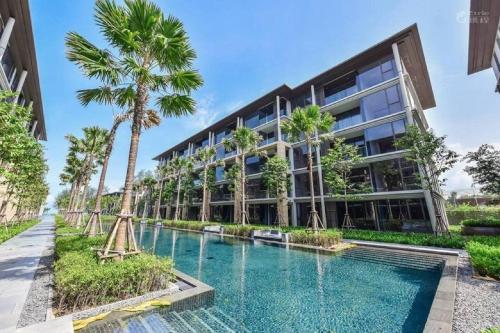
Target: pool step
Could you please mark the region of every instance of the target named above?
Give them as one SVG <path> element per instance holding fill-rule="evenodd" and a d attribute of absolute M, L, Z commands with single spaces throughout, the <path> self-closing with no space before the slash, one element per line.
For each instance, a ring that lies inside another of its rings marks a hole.
<path fill-rule="evenodd" d="M 128 318 L 120 322 L 120 329 L 114 331 L 119 332 L 149 333 L 156 332 L 181 333 L 229 333 L 244 332 L 249 333 L 250 331 L 240 324 L 234 319 L 215 306 L 210 308 L 202 308 L 177 312 L 178 311 L 158 311 L 146 312 L 138 316 Z"/>
<path fill-rule="evenodd" d="M 342 256 L 345 258 L 349 259 L 379 263 L 401 267 L 422 270 L 441 270 L 444 261 L 440 258 L 429 256 L 408 253 L 401 253 L 389 251 L 384 251 L 361 248 L 356 248 L 345 252 Z"/>

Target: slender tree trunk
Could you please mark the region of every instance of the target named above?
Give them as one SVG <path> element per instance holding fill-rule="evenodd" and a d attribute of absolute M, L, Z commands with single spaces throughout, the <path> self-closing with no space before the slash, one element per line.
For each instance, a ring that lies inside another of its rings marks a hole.
<path fill-rule="evenodd" d="M 163 186 L 163 179 L 160 180 L 160 185 L 158 197 L 157 202 L 155 209 L 154 217 L 156 220 L 160 220 L 160 210 L 162 194 Z"/>
<path fill-rule="evenodd" d="M 85 213 L 87 202 L 87 197 L 89 185 L 89 179 L 86 179 L 83 191 L 81 205 L 80 210 L 82 211 L 81 216 L 79 214 L 77 217 L 76 226 L 78 229 L 81 225 L 82 219 Z"/>
<path fill-rule="evenodd" d="M 180 197 L 181 179 L 181 174 L 179 171 L 178 178 L 177 188 L 176 203 L 176 208 L 175 213 L 174 220 L 177 221 L 179 217 L 179 207 Z"/>
<path fill-rule="evenodd" d="M 240 179 L 241 202 L 242 209 L 241 214 L 242 217 L 241 220 L 242 225 L 245 225 L 247 221 L 246 202 L 246 195 L 245 190 L 246 192 L 245 183 L 245 154 L 242 154 L 241 158 Z"/>
<path fill-rule="evenodd" d="M 201 221 L 204 222 L 208 219 L 206 212 L 206 208 L 207 192 L 207 176 L 208 172 L 207 171 L 208 167 L 206 163 L 205 165 L 204 168 L 204 176 L 202 200 L 203 200 L 202 204 L 202 208 Z"/>
<path fill-rule="evenodd" d="M 146 194 L 144 199 L 144 203 L 142 215 L 142 219 L 144 220 L 146 218 L 148 205 L 149 193 L 149 189 L 146 189 Z"/>
<path fill-rule="evenodd" d="M 101 209 L 102 194 L 103 194 L 108 165 L 109 161 L 113 148 L 116 132 L 118 128 L 122 121 L 115 120 L 111 129 L 108 136 L 108 142 L 106 148 L 105 154 L 103 160 L 101 171 L 98 188 L 97 187 L 95 206 L 94 211 L 100 211 Z"/>
<path fill-rule="evenodd" d="M 313 174 L 312 149 L 311 144 L 308 139 L 307 146 L 308 171 L 309 177 L 310 197 L 311 197 L 310 201 L 311 207 L 312 229 L 315 231 L 318 230 L 318 226 L 317 215 L 315 204 L 314 179 Z"/>
<path fill-rule="evenodd" d="M 139 143 L 141 131 L 141 127 L 144 114 L 144 110 L 148 100 L 146 88 L 143 83 L 139 82 L 137 88 L 137 94 L 134 109 L 134 113 L 131 131 L 131 138 L 129 151 L 127 171 L 125 181 L 124 192 L 121 207 L 121 215 L 130 215 L 131 211 L 131 205 L 133 184 Z M 125 249 L 125 244 L 127 236 L 127 225 L 126 220 L 121 219 L 116 233 L 115 246 L 115 250 L 123 252 Z"/>

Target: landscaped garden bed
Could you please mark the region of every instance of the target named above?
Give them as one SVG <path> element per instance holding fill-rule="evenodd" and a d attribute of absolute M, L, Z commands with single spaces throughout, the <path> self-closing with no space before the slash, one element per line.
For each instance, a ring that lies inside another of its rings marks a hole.
<path fill-rule="evenodd" d="M 39 222 L 40 221 L 35 219 L 32 219 L 24 221 L 21 222 L 17 222 L 12 224 L 6 228 L 3 224 L 0 228 L 0 244 L 15 236 L 24 231 L 30 228 Z"/>
<path fill-rule="evenodd" d="M 462 221 L 462 233 L 465 235 L 500 235 L 500 219 L 489 217 L 491 218 L 477 219 L 469 219 Z"/>
<path fill-rule="evenodd" d="M 143 253 L 129 257 L 121 261 L 108 261 L 102 264 L 98 261 L 94 248 L 102 247 L 105 240 L 104 236 L 89 238 L 78 235 L 63 236 L 59 231 L 56 238 L 55 255 L 56 261 L 54 267 L 54 303 L 56 315 L 61 315 L 145 294 L 150 292 L 168 288 L 175 279 L 172 260 L 167 258 L 161 258 L 154 255 Z M 65 234 L 73 229 L 64 225 L 58 216 L 57 231 L 63 230 Z"/>

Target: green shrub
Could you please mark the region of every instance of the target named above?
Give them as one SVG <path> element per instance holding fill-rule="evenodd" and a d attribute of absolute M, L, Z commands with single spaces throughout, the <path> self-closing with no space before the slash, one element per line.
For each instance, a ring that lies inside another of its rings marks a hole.
<path fill-rule="evenodd" d="M 464 226 L 475 227 L 500 227 L 500 219 L 492 218 L 494 217 L 488 217 L 490 218 L 482 219 L 467 219 L 462 221 L 462 225 Z"/>
<path fill-rule="evenodd" d="M 63 314 L 120 300 L 141 295 L 149 292 L 167 288 L 170 282 L 174 280 L 173 263 L 171 259 L 157 257 L 153 255 L 143 254 L 132 256 L 120 262 L 110 261 L 102 265 L 97 262 L 95 255 L 88 251 L 66 253 L 56 262 L 54 278 L 55 284 L 55 298 L 59 314 Z"/>
<path fill-rule="evenodd" d="M 343 237 L 347 239 L 351 239 L 382 242 L 405 244 L 423 246 L 430 246 L 462 249 L 465 245 L 465 240 L 463 236 L 451 233 L 451 236 L 444 235 L 440 236 L 436 236 L 431 234 L 417 233 L 409 233 L 395 232 L 381 231 L 359 230 L 356 229 L 352 230 L 343 230 Z"/>
<path fill-rule="evenodd" d="M 342 233 L 338 231 L 334 230 L 329 230 L 317 232 L 318 233 L 302 230 L 294 230 L 290 232 L 290 242 L 298 244 L 303 244 L 316 246 L 320 246 L 326 248 L 331 247 L 340 243 L 342 238 Z"/>
<path fill-rule="evenodd" d="M 256 230 L 263 229 L 262 227 L 251 225 L 229 224 L 225 224 L 224 227 L 224 234 L 232 235 L 240 237 L 247 237 L 247 238 L 252 236 L 252 231 Z"/>
<path fill-rule="evenodd" d="M 479 274 L 485 276 L 489 276 L 496 279 L 500 279 L 500 247 L 496 246 L 491 246 L 474 241 L 469 241 L 466 247 L 471 259 L 471 261 L 474 267 Z"/>
<path fill-rule="evenodd" d="M 462 204 L 454 207 L 450 207 L 446 208 L 448 220 L 450 224 L 460 224 L 461 221 L 467 219 L 482 219 L 492 217 L 499 219 L 500 217 L 500 206 L 473 206 L 465 204 Z"/>
<path fill-rule="evenodd" d="M 213 223 L 197 221 L 187 221 L 181 220 L 177 221 L 167 220 L 168 221 L 163 221 L 163 225 L 169 227 L 181 229 L 200 231 L 202 231 L 203 230 L 205 226 L 213 225 Z"/>
<path fill-rule="evenodd" d="M 0 244 L 15 236 L 24 231 L 30 228 L 39 222 L 38 220 L 28 220 L 20 222 L 19 222 L 9 226 L 6 229 L 4 225 L 0 225 Z"/>
<path fill-rule="evenodd" d="M 88 237 L 77 235 L 74 236 L 60 236 L 56 237 L 55 246 L 55 252 L 56 258 L 61 258 L 65 254 L 69 252 L 77 252 L 82 253 L 84 252 L 92 254 L 95 252 L 91 248 L 98 248 L 102 247 L 105 241 L 105 236 L 93 237 Z"/>

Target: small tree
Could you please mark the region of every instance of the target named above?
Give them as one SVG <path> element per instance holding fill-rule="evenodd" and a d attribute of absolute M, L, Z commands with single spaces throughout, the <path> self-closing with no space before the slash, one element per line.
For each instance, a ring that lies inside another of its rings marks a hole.
<path fill-rule="evenodd" d="M 239 127 L 232 133 L 232 137 L 229 139 L 224 138 L 223 143 L 226 150 L 235 150 L 237 159 L 240 166 L 240 172 L 239 179 L 240 183 L 238 187 L 241 195 L 241 212 L 240 221 L 244 226 L 248 221 L 246 205 L 246 173 L 245 169 L 246 163 L 246 156 L 253 155 L 259 156 L 264 154 L 263 152 L 259 152 L 258 149 L 259 144 L 262 140 L 262 138 L 258 133 L 247 127 Z"/>
<path fill-rule="evenodd" d="M 436 201 L 436 197 L 441 186 L 445 184 L 446 180 L 443 176 L 445 172 L 451 169 L 458 160 L 459 156 L 457 153 L 449 149 L 445 144 L 446 136 L 436 136 L 432 131 L 421 131 L 416 125 L 411 125 L 407 127 L 405 135 L 395 141 L 395 146 L 400 149 L 406 149 L 405 158 L 408 160 L 418 164 L 420 172 L 416 174 L 417 178 L 421 180 L 424 189 L 429 190 L 432 200 L 435 212 L 436 220 L 436 233 L 448 232 L 448 226 L 445 222 L 442 217 Z"/>
<path fill-rule="evenodd" d="M 290 139 L 294 141 L 305 139 L 307 150 L 307 166 L 309 178 L 310 198 L 311 209 L 307 225 L 315 232 L 324 228 L 315 206 L 313 167 L 313 162 L 312 155 L 313 147 L 318 147 L 320 143 L 318 136 L 318 132 L 328 132 L 334 123 L 334 119 L 330 113 L 321 113 L 319 105 L 312 105 L 305 108 L 296 108 L 293 112 L 290 119 L 283 122 L 281 126 L 283 131 L 288 134 Z"/>
<path fill-rule="evenodd" d="M 289 163 L 286 159 L 280 156 L 274 156 L 266 160 L 263 170 L 262 178 L 269 191 L 276 194 L 277 208 L 277 215 L 278 225 L 281 227 L 288 225 L 287 221 L 285 221 L 281 207 L 283 206 L 283 202 L 286 198 L 288 183 Z"/>
<path fill-rule="evenodd" d="M 471 165 L 466 166 L 464 170 L 473 178 L 474 182 L 480 185 L 483 192 L 495 195 L 500 195 L 500 150 L 496 150 L 493 145 L 483 144 L 474 152 L 470 152 L 465 155 L 464 160 Z"/>
<path fill-rule="evenodd" d="M 333 141 L 333 147 L 329 149 L 327 154 L 322 157 L 323 170 L 324 174 L 324 179 L 331 191 L 331 196 L 339 196 L 343 198 L 345 206 L 345 212 L 342 224 L 342 228 L 354 228 L 348 209 L 348 200 L 355 199 L 357 193 L 367 192 L 370 188 L 364 183 L 357 183 L 352 181 L 351 176 L 352 169 L 363 159 L 358 150 L 354 145 L 346 144 L 344 138 L 335 138 Z"/>

